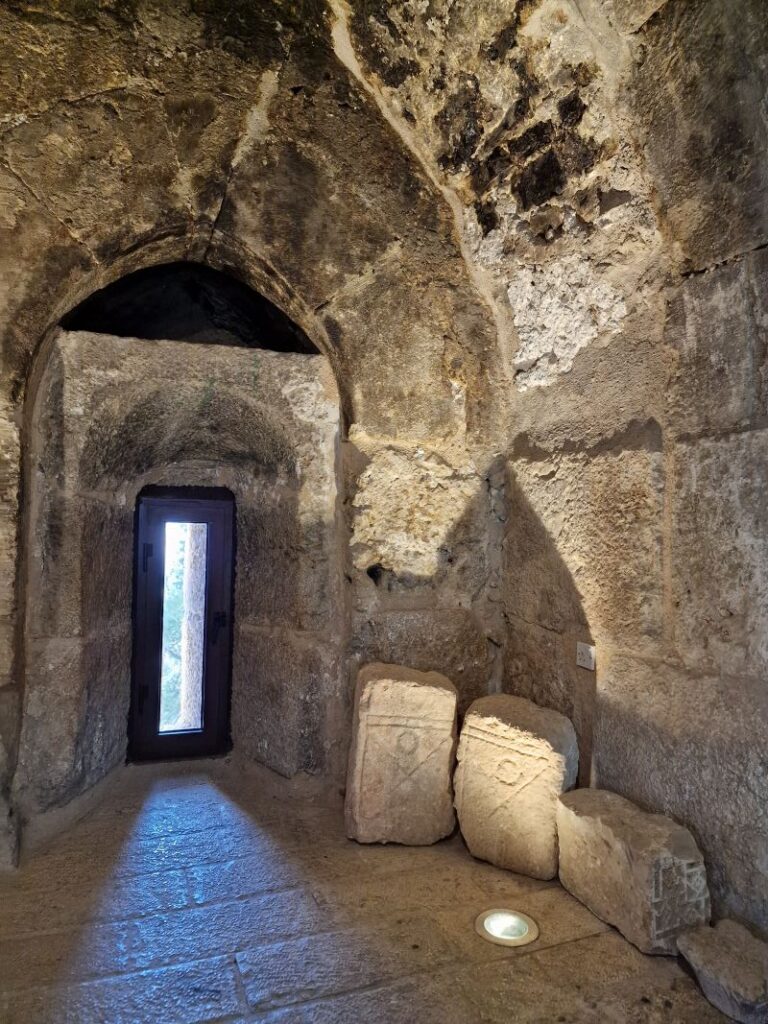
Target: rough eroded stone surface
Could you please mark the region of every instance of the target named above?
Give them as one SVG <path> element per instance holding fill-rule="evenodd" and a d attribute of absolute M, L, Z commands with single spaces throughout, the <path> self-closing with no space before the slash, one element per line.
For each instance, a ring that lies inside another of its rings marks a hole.
<path fill-rule="evenodd" d="M 477 698 L 486 694 L 492 663 L 491 646 L 476 615 L 466 609 L 438 608 L 407 611 L 389 611 L 384 614 L 353 618 L 354 638 L 353 651 L 362 662 L 406 663 L 421 671 L 437 671 L 449 678 L 458 690 L 460 715 Z M 412 641 L 416 635 L 420 639 L 417 645 Z"/>
<path fill-rule="evenodd" d="M 648 814 L 617 794 L 602 790 L 583 789 L 560 797 L 557 809 L 557 824 L 560 849 L 560 880 L 565 887 L 599 917 L 617 927 L 625 937 L 645 953 L 675 953 L 677 935 L 687 927 L 709 920 L 710 904 L 703 859 L 690 832 L 665 816 Z"/>
<path fill-rule="evenodd" d="M 667 396 L 669 425 L 677 437 L 689 439 L 760 428 L 765 404 L 765 372 L 763 362 L 763 331 L 768 315 L 768 249 L 763 248 L 705 272 L 686 277 L 669 296 L 665 341 L 675 358 Z M 738 325 L 738 344 L 734 344 L 734 325 Z"/>
<path fill-rule="evenodd" d="M 532 445 L 513 465 L 514 481 L 509 488 L 514 515 L 505 549 L 507 610 L 524 621 L 561 633 L 587 624 L 595 640 L 623 645 L 645 645 L 661 632 L 662 608 L 661 570 L 664 486 L 660 433 L 656 425 L 637 424 L 632 449 L 580 455 L 560 453 L 549 455 Z"/>
<path fill-rule="evenodd" d="M 522 698 L 499 694 L 481 698 L 471 705 L 462 728 L 458 754 L 459 764 L 455 775 L 456 805 L 461 831 L 473 855 L 501 867 L 543 879 L 556 875 L 558 859 L 555 815 L 558 796 L 574 784 L 578 768 L 578 748 L 572 722 L 557 712 L 540 707 Z"/>
<path fill-rule="evenodd" d="M 766 52 L 768 29 L 763 0 L 739 0 L 733 3 L 718 2 L 666 3 L 641 34 L 645 58 L 637 63 L 633 92 L 639 123 L 647 127 L 644 145 L 650 167 L 660 185 L 660 200 L 671 232 L 692 267 L 701 268 L 763 244 L 768 234 L 768 171 L 764 157 L 768 140 L 768 130 L 763 103 L 766 85 L 765 61 L 756 56 Z M 691 73 L 696 66 L 711 69 L 707 75 Z"/>
<path fill-rule="evenodd" d="M 660 810 L 695 831 L 696 839 L 706 861 L 709 889 L 717 916 L 735 916 L 759 923 L 768 920 L 768 865 L 764 853 L 768 848 L 768 810 L 765 799 L 765 751 L 768 747 L 768 695 L 762 678 L 717 676 L 646 663 L 626 655 L 603 660 L 598 682 L 594 769 L 596 786 L 617 792 L 640 805 Z"/>
<path fill-rule="evenodd" d="M 0 796 L 0 870 L 15 867 L 18 859 L 18 829 L 7 800 Z"/>
<path fill-rule="evenodd" d="M 746 927 L 732 920 L 722 920 L 712 928 L 705 926 L 683 933 L 678 939 L 678 949 L 691 966 L 705 995 L 714 1006 L 741 1024 L 764 1024 L 768 1019 L 768 944 L 757 939 Z"/>
<path fill-rule="evenodd" d="M 401 666 L 377 663 L 363 667 L 358 676 L 352 746 L 350 754 L 346 808 L 347 835 L 361 842 L 398 842 L 411 845 L 426 845 L 445 837 L 453 830 L 455 821 L 452 803 L 451 774 L 456 743 L 456 689 L 448 679 L 435 672 L 422 672 Z"/>

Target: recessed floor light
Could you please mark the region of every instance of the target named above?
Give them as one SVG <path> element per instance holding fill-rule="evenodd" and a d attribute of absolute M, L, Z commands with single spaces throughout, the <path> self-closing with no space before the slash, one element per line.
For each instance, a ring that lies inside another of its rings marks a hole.
<path fill-rule="evenodd" d="M 539 929 L 535 921 L 523 913 L 506 909 L 495 908 L 485 911 L 478 916 L 475 923 L 476 930 L 479 935 L 489 941 L 503 946 L 522 946 L 535 941 L 539 934 Z"/>

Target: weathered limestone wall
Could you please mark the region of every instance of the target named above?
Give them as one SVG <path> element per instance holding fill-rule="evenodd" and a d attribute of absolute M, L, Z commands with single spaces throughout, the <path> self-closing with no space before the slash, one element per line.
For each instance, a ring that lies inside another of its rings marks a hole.
<path fill-rule="evenodd" d="M 664 483 L 662 445 L 664 284 L 670 261 L 654 206 L 654 191 L 636 142 L 634 119 L 626 95 L 626 80 L 635 60 L 633 45 L 597 5 L 525 0 L 513 7 L 493 1 L 474 5 L 358 5 L 347 23 L 369 83 L 441 185 L 451 195 L 475 281 L 493 309 L 499 344 L 497 387 L 503 410 L 492 473 L 503 545 L 500 597 L 504 623 L 503 687 L 570 715 L 580 738 L 582 783 L 589 783 L 596 700 L 596 677 L 575 667 L 576 640 L 594 641 L 601 647 L 645 647 L 661 634 Z"/>
<path fill-rule="evenodd" d="M 340 647 L 347 633 L 341 600 L 341 560 L 336 484 L 339 414 L 338 392 L 324 357 L 60 332 L 55 336 L 39 386 L 30 429 L 24 704 L 15 796 L 24 816 L 59 805 L 90 786 L 124 758 L 130 679 L 133 536 L 136 496 L 146 484 L 225 486 L 235 494 L 237 538 L 232 723 L 235 751 L 290 775 L 303 768 L 332 771 L 345 753 L 339 723 L 346 721 L 348 704 L 340 679 Z"/>
<path fill-rule="evenodd" d="M 101 285 L 140 265 L 189 257 L 231 270 L 284 309 L 328 356 L 338 381 L 347 432 L 341 455 L 349 628 L 344 687 L 360 661 L 402 662 L 443 672 L 457 684 L 462 701 L 502 687 L 572 716 L 579 736 L 583 782 L 598 782 L 688 825 L 706 855 L 715 904 L 768 928 L 765 640 L 768 534 L 761 501 L 766 423 L 764 392 L 768 150 L 765 115 L 766 23 L 761 0 L 558 0 L 320 3 L 218 4 L 208 0 L 104 5 L 64 2 L 52 18 L 5 7 L 0 15 L 0 191 L 0 328 L 2 332 L 0 641 L 4 666 L 0 691 L 0 764 L 12 767 L 22 669 L 13 650 L 20 410 L 32 353 L 58 316 Z M 575 668 L 575 640 L 597 643 L 597 674 Z"/>
<path fill-rule="evenodd" d="M 14 760 L 24 665 L 14 661 L 16 536 L 23 399 L 33 354 L 60 316 L 101 286 L 141 266 L 182 259 L 198 260 L 238 276 L 286 311 L 328 357 L 339 384 L 348 439 L 342 445 L 345 529 L 351 534 L 344 601 L 350 621 L 342 683 L 349 698 L 358 663 L 405 661 L 446 672 L 467 703 L 499 672 L 502 631 L 497 610 L 498 560 L 490 543 L 488 469 L 496 408 L 490 397 L 496 357 L 492 313 L 473 285 L 450 214 L 424 170 L 402 145 L 373 100 L 332 50 L 329 13 L 321 2 L 220 5 L 203 0 L 126 4 L 65 3 L 49 14 L 6 5 L 0 13 L 0 194 L 0 341 L 3 361 L 0 435 L 5 493 L 0 637 L 6 674 L 0 699 L 1 795 L 6 799 Z M 328 679 L 328 664 L 310 642 L 299 650 L 297 641 L 270 645 L 269 656 L 296 669 L 296 687 L 305 685 L 304 663 Z M 297 764 L 296 751 L 284 751 L 284 763 Z M 300 766 L 317 767 L 303 753 Z"/>
<path fill-rule="evenodd" d="M 716 906 L 768 929 L 768 689 L 766 682 L 768 523 L 763 507 L 768 446 L 764 387 L 768 297 L 768 121 L 766 117 L 768 26 L 763 3 L 668 3 L 640 34 L 643 56 L 628 87 L 632 106 L 658 194 L 660 221 L 676 263 L 667 280 L 664 350 L 669 372 L 664 387 L 663 641 L 643 659 L 635 652 L 615 652 L 599 682 L 598 755 L 596 770 L 601 782 L 691 825 L 705 854 Z"/>
<path fill-rule="evenodd" d="M 768 763 L 768 699 L 764 665 L 768 528 L 761 497 L 766 455 L 763 379 L 768 283 L 763 248 L 768 241 L 768 127 L 765 108 L 768 25 L 760 0 L 631 0 L 521 0 L 513 6 L 490 0 L 471 4 L 355 3 L 351 14 L 334 5 L 349 31 L 364 76 L 408 143 L 453 201 L 478 285 L 494 308 L 500 348 L 498 369 L 506 420 L 495 477 L 506 497 L 502 586 L 504 617 L 503 687 L 572 716 L 581 747 L 581 782 L 605 785 L 691 826 L 705 852 L 717 909 L 742 914 L 768 929 Z M 576 639 L 597 644 L 597 674 L 575 666 Z"/>

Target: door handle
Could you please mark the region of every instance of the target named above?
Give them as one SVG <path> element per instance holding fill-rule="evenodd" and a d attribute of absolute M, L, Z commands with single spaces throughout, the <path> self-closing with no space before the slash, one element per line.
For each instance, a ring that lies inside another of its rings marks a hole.
<path fill-rule="evenodd" d="M 228 617 L 226 612 L 217 612 L 212 616 L 211 633 L 211 645 L 215 645 L 217 643 L 220 630 L 226 627 L 228 622 Z"/>
<path fill-rule="evenodd" d="M 153 544 L 149 543 L 144 543 L 142 549 L 142 572 L 146 574 L 148 567 L 148 561 L 153 555 Z"/>
<path fill-rule="evenodd" d="M 143 715 L 145 703 L 149 695 L 149 686 L 146 684 L 141 684 L 138 688 L 138 707 L 137 709 L 139 717 Z"/>

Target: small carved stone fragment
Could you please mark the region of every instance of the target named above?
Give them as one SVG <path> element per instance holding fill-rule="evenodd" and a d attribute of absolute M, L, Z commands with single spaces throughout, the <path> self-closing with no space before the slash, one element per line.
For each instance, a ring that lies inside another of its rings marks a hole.
<path fill-rule="evenodd" d="M 691 966 L 706 998 L 718 1009 L 741 1024 L 766 1024 L 768 1020 L 768 944 L 755 937 L 744 925 L 732 920 L 721 920 L 712 928 L 706 925 L 683 933 L 678 939 L 678 950 Z"/>

